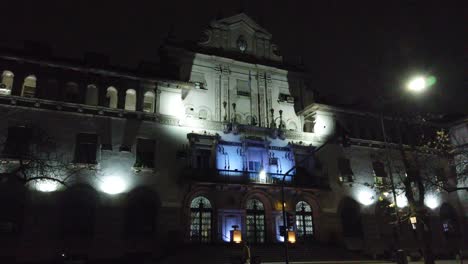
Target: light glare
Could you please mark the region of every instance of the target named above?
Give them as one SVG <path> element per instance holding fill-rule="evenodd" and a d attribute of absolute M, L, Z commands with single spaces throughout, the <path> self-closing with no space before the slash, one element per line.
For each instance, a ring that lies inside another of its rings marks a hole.
<path fill-rule="evenodd" d="M 428 195 L 430 196 L 426 197 L 425 201 L 425 205 L 431 209 L 434 209 L 438 207 L 439 205 L 439 199 L 433 195 Z"/>
<path fill-rule="evenodd" d="M 372 192 L 367 190 L 361 190 L 358 194 L 358 199 L 361 204 L 366 205 L 364 206 L 371 205 L 373 203 L 374 197 Z"/>
<path fill-rule="evenodd" d="M 55 181 L 47 179 L 42 179 L 44 180 L 38 180 L 35 184 L 36 191 L 37 190 L 43 192 L 52 192 L 57 190 L 58 188 L 58 183 Z"/>
<path fill-rule="evenodd" d="M 262 183 L 266 183 L 266 172 L 263 170 L 261 170 L 259 174 L 260 182 Z"/>
<path fill-rule="evenodd" d="M 409 90 L 415 92 L 419 92 L 417 93 L 424 91 L 427 87 L 426 78 L 421 76 L 419 76 L 410 80 L 407 87 L 408 87 Z"/>
<path fill-rule="evenodd" d="M 398 195 L 396 200 L 397 204 L 397 205 L 399 208 L 403 208 L 407 206 L 408 204 L 407 198 L 406 198 L 404 194 L 399 194 L 401 195 Z"/>
<path fill-rule="evenodd" d="M 118 194 L 124 192 L 126 188 L 126 182 L 122 179 L 119 177 L 111 176 L 103 179 L 100 186 L 101 190 L 106 193 L 111 194 Z"/>

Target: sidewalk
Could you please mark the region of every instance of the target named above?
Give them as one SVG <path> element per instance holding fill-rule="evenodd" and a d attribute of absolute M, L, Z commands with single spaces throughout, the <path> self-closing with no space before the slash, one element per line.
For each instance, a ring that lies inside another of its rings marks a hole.
<path fill-rule="evenodd" d="M 377 261 L 311 261 L 309 262 L 288 262 L 291 264 L 336 264 L 340 263 L 347 264 L 395 264 L 395 262 Z M 436 264 L 458 264 L 461 262 L 454 260 L 436 260 Z M 285 262 L 260 262 L 263 264 L 282 264 Z M 418 261 L 414 262 L 409 262 L 409 264 L 424 264 L 424 262 L 422 261 Z M 468 260 L 463 260 L 465 261 L 463 262 L 468 264 Z"/>

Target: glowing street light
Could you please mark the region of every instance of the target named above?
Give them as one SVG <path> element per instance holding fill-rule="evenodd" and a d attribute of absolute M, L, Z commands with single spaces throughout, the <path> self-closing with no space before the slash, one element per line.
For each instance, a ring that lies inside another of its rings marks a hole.
<path fill-rule="evenodd" d="M 37 190 L 41 192 L 53 192 L 57 190 L 58 188 L 58 183 L 52 180 L 46 179 L 42 179 L 44 180 L 38 180 L 35 184 L 36 191 Z"/>
<path fill-rule="evenodd" d="M 294 243 L 296 242 L 296 235 L 294 231 L 287 231 L 287 238 L 288 242 L 293 244 Z"/>
<path fill-rule="evenodd" d="M 106 193 L 111 194 L 118 194 L 124 192 L 127 187 L 127 185 L 125 181 L 119 177 L 114 176 L 110 176 L 104 178 L 100 185 L 101 190 Z"/>
<path fill-rule="evenodd" d="M 427 76 L 416 76 L 409 80 L 407 84 L 407 89 L 412 92 L 417 93 L 422 93 L 429 87 L 436 83 L 436 78 L 433 76 L 425 77 Z"/>
<path fill-rule="evenodd" d="M 411 225 L 412 223 L 412 227 L 415 231 L 416 228 L 417 220 L 416 216 L 412 216 L 409 218 Z"/>

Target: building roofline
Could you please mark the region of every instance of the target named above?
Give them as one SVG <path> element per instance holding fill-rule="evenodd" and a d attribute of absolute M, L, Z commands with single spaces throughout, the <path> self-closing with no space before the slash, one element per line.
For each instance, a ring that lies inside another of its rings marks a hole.
<path fill-rule="evenodd" d="M 50 67 L 66 69 L 79 72 L 100 74 L 102 75 L 120 77 L 127 79 L 139 80 L 142 81 L 162 83 L 171 83 L 175 84 L 181 88 L 190 88 L 194 87 L 194 84 L 187 82 L 162 78 L 152 77 L 144 77 L 134 73 L 128 72 L 116 70 L 111 70 L 103 68 L 93 67 L 88 67 L 80 65 L 70 63 L 66 63 L 56 62 L 52 60 L 43 60 L 28 58 L 25 56 L 8 55 L 4 54 L 0 54 L 0 58 L 5 60 L 18 61 Z"/>

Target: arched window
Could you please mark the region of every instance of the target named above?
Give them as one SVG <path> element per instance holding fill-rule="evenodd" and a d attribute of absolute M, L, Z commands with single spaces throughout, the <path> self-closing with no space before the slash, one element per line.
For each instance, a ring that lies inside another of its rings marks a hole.
<path fill-rule="evenodd" d="M 199 119 L 206 120 L 208 119 L 208 111 L 205 109 L 201 109 L 199 112 L 199 116 L 198 114 Z"/>
<path fill-rule="evenodd" d="M 98 89 L 96 85 L 92 84 L 87 86 L 85 103 L 88 105 L 94 105 L 94 106 L 98 105 Z"/>
<path fill-rule="evenodd" d="M 12 93 L 11 92 L 13 86 L 14 74 L 10 71 L 4 70 L 1 77 L 0 94 L 8 95 Z"/>
<path fill-rule="evenodd" d="M 287 129 L 293 131 L 297 131 L 297 126 L 295 122 L 291 121 L 289 123 L 288 121 Z"/>
<path fill-rule="evenodd" d="M 247 241 L 250 243 L 264 243 L 266 238 L 265 225 L 265 215 L 264 206 L 262 202 L 256 199 L 251 199 L 247 201 L 246 208 L 246 231 Z"/>
<path fill-rule="evenodd" d="M 79 101 L 79 91 L 78 84 L 74 82 L 67 82 L 65 86 L 65 94 L 64 98 L 66 102 L 78 103 Z"/>
<path fill-rule="evenodd" d="M 245 122 L 248 125 L 256 125 L 256 120 L 255 116 L 248 115 L 247 117 L 246 115 Z"/>
<path fill-rule="evenodd" d="M 202 196 L 198 196 L 192 200 L 190 207 L 191 211 L 190 234 L 190 241 L 206 242 L 211 242 L 212 216 L 212 207 L 208 199 Z"/>
<path fill-rule="evenodd" d="M 125 110 L 134 111 L 136 110 L 136 91 L 133 89 L 128 89 L 126 92 L 125 102 L 125 106 L 124 108 Z"/>
<path fill-rule="evenodd" d="M 28 75 L 24 80 L 21 92 L 21 96 L 28 97 L 33 97 L 35 96 L 36 88 L 36 82 L 37 80 L 35 76 L 33 75 Z"/>
<path fill-rule="evenodd" d="M 118 92 L 116 88 L 111 86 L 107 88 L 106 98 L 108 102 L 107 106 L 110 108 L 117 108 L 118 100 Z"/>
<path fill-rule="evenodd" d="M 306 202 L 305 201 L 301 201 L 296 204 L 296 221 L 297 233 L 298 239 L 305 240 L 306 240 L 312 237 L 314 232 L 313 227 L 313 220 L 312 209 L 310 205 Z"/>
<path fill-rule="evenodd" d="M 155 96 L 153 92 L 152 92 L 149 91 L 144 94 L 143 109 L 144 112 L 153 113 L 154 113 L 154 106 Z"/>

